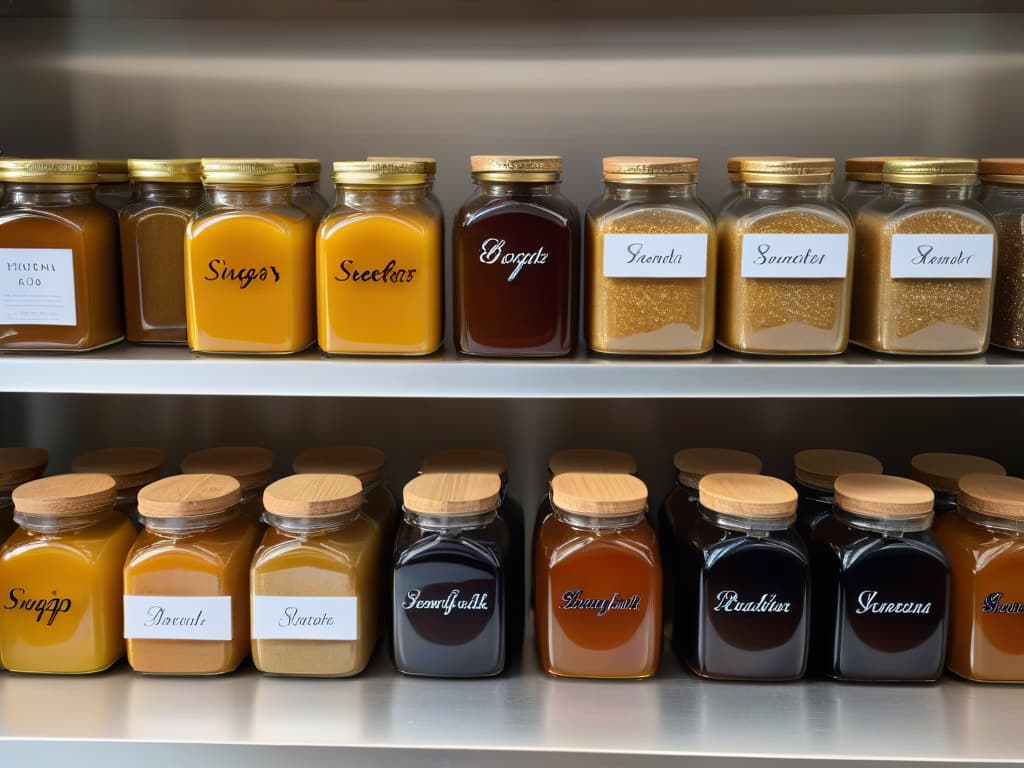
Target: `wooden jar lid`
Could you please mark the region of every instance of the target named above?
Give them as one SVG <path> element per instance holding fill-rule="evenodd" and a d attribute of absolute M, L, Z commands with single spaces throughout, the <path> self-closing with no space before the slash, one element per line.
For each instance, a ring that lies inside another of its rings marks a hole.
<path fill-rule="evenodd" d="M 305 450 L 295 457 L 292 468 L 296 474 L 339 474 L 356 476 L 364 485 L 374 482 L 380 478 L 385 462 L 385 454 L 375 447 L 360 445 L 335 445 Z"/>
<path fill-rule="evenodd" d="M 237 479 L 228 475 L 195 473 L 167 477 L 145 486 L 138 494 L 139 511 L 144 517 L 163 518 L 177 518 L 209 515 L 227 510 L 239 503 L 242 490 Z"/>
<path fill-rule="evenodd" d="M 875 474 L 854 473 L 843 475 L 836 479 L 834 489 L 834 499 L 836 506 L 859 515 L 881 518 L 894 518 L 919 516 L 931 512 L 934 506 L 934 493 L 927 485 L 907 478 Z"/>
<path fill-rule="evenodd" d="M 77 515 L 101 510 L 113 506 L 116 500 L 116 484 L 109 475 L 95 473 L 57 475 L 31 481 L 21 485 L 13 491 L 12 497 L 16 511 L 26 514 L 57 517 Z"/>
<path fill-rule="evenodd" d="M 1024 479 L 991 474 L 971 474 L 963 476 L 960 480 L 959 504 L 969 509 L 987 515 L 1010 519 L 1024 519 Z"/>
<path fill-rule="evenodd" d="M 930 452 L 915 455 L 911 461 L 911 477 L 937 491 L 952 494 L 958 493 L 960 477 L 970 474 L 1006 475 L 1006 470 L 1001 464 L 987 458 L 966 454 Z"/>
<path fill-rule="evenodd" d="M 189 454 L 182 460 L 180 467 L 183 474 L 214 474 L 227 475 L 235 478 L 243 490 L 251 490 L 263 486 L 270 480 L 274 458 L 272 452 L 266 448 L 251 446 L 232 446 L 203 449 Z"/>
<path fill-rule="evenodd" d="M 623 451 L 599 449 L 564 449 L 552 454 L 548 466 L 550 472 L 553 476 L 572 472 L 595 473 L 627 474 L 634 475 L 637 471 L 637 465 L 633 456 Z"/>
<path fill-rule="evenodd" d="M 434 472 L 419 475 L 406 484 L 403 493 L 404 506 L 407 510 L 424 515 L 450 516 L 471 515 L 496 510 L 500 502 L 501 480 L 496 473 L 460 473 Z"/>
<path fill-rule="evenodd" d="M 502 452 L 488 449 L 448 449 L 433 452 L 424 459 L 420 472 L 424 474 L 431 473 L 480 473 L 487 474 L 491 473 L 499 475 L 503 480 L 507 479 L 508 461 L 506 456 Z"/>
<path fill-rule="evenodd" d="M 46 468 L 49 456 L 47 451 L 42 449 L 29 447 L 0 447 L 0 490 L 9 491 L 21 484 L 37 478 Z"/>
<path fill-rule="evenodd" d="M 163 451 L 157 448 L 137 447 L 127 447 L 92 450 L 78 455 L 72 461 L 72 471 L 76 473 L 103 473 L 113 477 L 118 489 L 135 489 L 159 479 L 161 470 L 165 459 Z"/>
<path fill-rule="evenodd" d="M 648 492 L 645 484 L 633 475 L 620 473 L 583 473 L 575 472 L 557 475 L 551 480 L 552 502 L 555 507 L 579 515 L 595 517 L 619 517 L 646 511 Z"/>
<path fill-rule="evenodd" d="M 363 501 L 363 483 L 359 478 L 349 474 L 305 473 L 290 476 L 276 481 L 268 486 L 263 495 L 264 506 L 269 513 L 284 517 L 299 517 L 306 518 L 335 516 L 358 510 Z"/>
<path fill-rule="evenodd" d="M 833 490 L 836 478 L 841 475 L 853 473 L 874 474 L 882 474 L 883 466 L 879 460 L 865 453 L 844 450 L 824 449 L 808 449 L 796 453 L 793 458 L 796 479 L 805 484 L 818 489 Z"/>
<path fill-rule="evenodd" d="M 751 519 L 780 520 L 795 516 L 798 496 L 795 488 L 788 483 L 775 477 L 746 473 L 718 473 L 706 475 L 699 482 L 699 501 L 702 506 L 719 513 Z"/>
<path fill-rule="evenodd" d="M 676 452 L 673 461 L 681 484 L 692 489 L 697 489 L 702 478 L 707 475 L 721 473 L 761 474 L 763 462 L 755 455 L 745 451 L 717 448 L 688 448 Z"/>

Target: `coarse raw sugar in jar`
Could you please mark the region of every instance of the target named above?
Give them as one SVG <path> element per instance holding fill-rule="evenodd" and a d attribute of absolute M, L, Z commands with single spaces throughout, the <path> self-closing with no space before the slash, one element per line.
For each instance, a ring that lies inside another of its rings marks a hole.
<path fill-rule="evenodd" d="M 76 473 L 100 473 L 108 475 L 114 479 L 117 490 L 115 509 L 128 517 L 134 522 L 140 524 L 137 499 L 138 491 L 146 485 L 159 479 L 165 459 L 163 451 L 157 448 L 139 447 L 97 449 L 79 454 L 72 459 L 72 471 Z"/>
<path fill-rule="evenodd" d="M 1006 470 L 999 462 L 983 457 L 958 453 L 926 452 L 913 456 L 911 460 L 911 478 L 928 486 L 935 494 L 935 511 L 937 515 L 956 509 L 958 504 L 959 484 L 962 477 L 972 474 L 1007 475 Z"/>
<path fill-rule="evenodd" d="M 39 478 L 45 470 L 49 461 L 49 455 L 46 450 L 32 447 L 0 447 L 0 545 L 15 530 L 16 526 L 13 516 L 14 508 L 12 496 L 13 490 L 22 484 Z"/>
<path fill-rule="evenodd" d="M 264 511 L 263 500 L 263 492 L 271 480 L 274 461 L 273 452 L 266 448 L 255 446 L 220 446 L 195 451 L 185 456 L 180 463 L 180 469 L 183 474 L 210 474 L 225 475 L 233 478 L 239 482 L 241 490 L 239 509 L 241 514 L 256 522 L 260 522 Z"/>
<path fill-rule="evenodd" d="M 983 185 L 980 200 L 995 222 L 997 234 L 998 250 L 995 292 L 991 336 L 991 344 L 1002 348 L 1017 351 L 1024 350 L 1024 158 L 985 158 L 980 161 L 979 172 Z"/>
<path fill-rule="evenodd" d="M 696 194 L 698 159 L 683 157 L 645 157 L 617 156 L 603 158 L 604 195 L 590 206 L 586 219 L 585 297 L 587 342 L 592 350 L 608 354 L 687 355 L 709 351 L 714 344 L 715 248 L 714 217 Z"/>
<path fill-rule="evenodd" d="M 851 341 L 876 352 L 912 355 L 972 355 L 984 352 L 989 342 L 996 263 L 995 224 L 974 196 L 979 161 L 961 158 L 910 158 L 889 160 L 884 164 L 882 196 L 862 207 L 857 218 L 857 247 Z"/>
<path fill-rule="evenodd" d="M 718 223 L 718 287 L 717 338 L 721 345 L 739 352 L 770 355 L 832 355 L 844 352 L 848 340 L 852 270 L 853 227 L 846 212 L 832 195 L 834 160 L 829 158 L 744 158 L 740 164 L 743 194 L 720 213 Z"/>
<path fill-rule="evenodd" d="M 865 453 L 834 449 L 806 449 L 793 456 L 795 483 L 799 495 L 797 528 L 807 538 L 817 523 L 832 512 L 834 500 L 834 487 L 837 477 L 846 474 L 881 474 L 884 466 L 878 459 Z"/>

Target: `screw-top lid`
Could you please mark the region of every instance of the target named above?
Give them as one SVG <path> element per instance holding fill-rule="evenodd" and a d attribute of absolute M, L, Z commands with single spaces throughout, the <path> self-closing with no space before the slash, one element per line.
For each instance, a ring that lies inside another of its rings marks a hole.
<path fill-rule="evenodd" d="M 297 182 L 299 173 L 294 160 L 279 158 L 201 158 L 204 184 L 270 185 L 293 184 Z"/>
<path fill-rule="evenodd" d="M 732 156 L 727 159 L 727 171 L 730 182 L 738 182 L 742 181 L 740 170 L 742 161 L 753 159 L 760 159 L 764 160 L 773 159 L 792 159 L 791 156 L 764 157 L 760 156 Z"/>
<path fill-rule="evenodd" d="M 385 464 L 385 454 L 375 447 L 360 445 L 336 445 L 305 450 L 293 460 L 293 470 L 298 474 L 339 474 L 356 476 L 363 484 L 369 484 L 378 480 Z"/>
<path fill-rule="evenodd" d="M 982 514 L 1009 519 L 1024 519 L 1024 479 L 990 474 L 969 474 L 960 478 L 959 505 Z"/>
<path fill-rule="evenodd" d="M 760 474 L 762 470 L 762 461 L 755 455 L 745 451 L 717 448 L 689 448 L 677 451 L 673 459 L 680 484 L 692 489 L 697 489 L 702 478 L 707 475 L 719 473 L 727 473 Z"/>
<path fill-rule="evenodd" d="M 618 473 L 589 473 L 572 472 L 554 476 L 551 482 L 552 504 L 559 509 L 578 515 L 592 517 L 620 517 L 643 512 L 647 509 L 648 491 L 646 485 L 633 475 Z"/>
<path fill-rule="evenodd" d="M 201 160 L 197 158 L 188 159 L 128 159 L 127 165 L 131 179 L 135 181 L 162 182 L 199 183 L 202 178 L 202 167 Z"/>
<path fill-rule="evenodd" d="M 293 475 L 276 481 L 268 486 L 263 495 L 264 506 L 268 513 L 284 517 L 329 517 L 353 512 L 359 509 L 363 501 L 362 483 L 355 475 L 311 473 Z"/>
<path fill-rule="evenodd" d="M 973 474 L 1006 475 L 1006 470 L 1001 464 L 987 458 L 965 454 L 930 452 L 915 455 L 911 461 L 911 477 L 936 491 L 949 494 L 956 494 L 959 490 L 959 479 L 966 475 Z"/>
<path fill-rule="evenodd" d="M 368 156 L 367 161 L 386 161 L 409 162 L 419 163 L 423 165 L 426 173 L 431 180 L 436 176 L 437 170 L 437 162 L 435 158 L 427 157 L 378 156 Z"/>
<path fill-rule="evenodd" d="M 878 474 L 853 473 L 843 475 L 835 480 L 834 495 L 835 504 L 844 510 L 860 515 L 879 518 L 895 518 L 919 516 L 932 512 L 934 505 L 934 494 L 929 487 L 919 482 L 905 478 Z"/>
<path fill-rule="evenodd" d="M 57 475 L 34 480 L 19 486 L 11 493 L 16 512 L 33 515 L 58 517 L 79 515 L 102 510 L 113 506 L 116 500 L 116 488 L 113 478 L 105 474 L 85 473 Z"/>
<path fill-rule="evenodd" d="M 118 489 L 135 489 L 159 479 L 161 469 L 164 463 L 164 453 L 160 449 L 143 447 L 125 447 L 94 450 L 80 454 L 72 460 L 72 471 L 76 473 L 101 473 L 112 476 Z"/>
<path fill-rule="evenodd" d="M 270 479 L 274 460 L 272 452 L 266 448 L 251 446 L 236 446 L 232 447 L 217 447 L 199 450 L 189 454 L 181 461 L 180 470 L 185 474 L 221 474 L 233 477 L 240 483 L 242 490 L 251 490 L 265 485 Z"/>
<path fill-rule="evenodd" d="M 603 176 L 605 181 L 628 184 L 689 184 L 697 181 L 698 159 L 691 157 L 627 156 L 610 156 L 603 158 Z"/>
<path fill-rule="evenodd" d="M 479 514 L 496 510 L 500 503 L 501 478 L 495 473 L 473 473 L 439 472 L 419 475 L 407 483 L 403 492 L 404 506 L 406 510 L 423 515 L 456 516 Z"/>
<path fill-rule="evenodd" d="M 781 479 L 757 474 L 719 473 L 704 476 L 699 483 L 699 503 L 706 508 L 722 514 L 749 519 L 772 521 L 785 521 L 795 517 L 798 496 L 794 487 Z"/>
<path fill-rule="evenodd" d="M 742 181 L 750 183 L 761 184 L 794 185 L 832 183 L 835 163 L 835 158 L 783 157 L 745 157 L 740 160 L 740 172 Z"/>
<path fill-rule="evenodd" d="M 981 180 L 985 182 L 993 183 L 1024 184 L 1024 158 L 982 158 L 979 163 L 979 172 Z"/>
<path fill-rule="evenodd" d="M 565 449 L 556 452 L 550 457 L 548 467 L 551 474 L 556 475 L 572 472 L 595 473 L 628 474 L 633 475 L 637 473 L 637 465 L 633 456 L 623 451 L 599 449 Z"/>
<path fill-rule="evenodd" d="M 128 182 L 130 179 L 128 162 L 127 159 L 115 158 L 103 158 L 96 159 L 98 175 L 98 183 L 105 184 L 120 184 Z"/>
<path fill-rule="evenodd" d="M 844 450 L 824 449 L 809 449 L 798 452 L 793 459 L 796 479 L 805 484 L 818 489 L 833 490 L 836 478 L 842 475 L 851 473 L 882 474 L 883 466 L 879 460 L 865 453 Z"/>
<path fill-rule="evenodd" d="M 486 449 L 446 449 L 431 453 L 424 460 L 420 469 L 421 474 L 436 473 L 493 473 L 499 475 L 503 480 L 507 479 L 508 461 L 506 456 L 499 451 Z"/>
<path fill-rule="evenodd" d="M 164 478 L 142 488 L 138 495 L 139 512 L 143 517 L 164 518 L 178 518 L 207 516 L 228 510 L 240 503 L 241 487 L 236 479 L 228 475 L 212 474 L 186 474 Z"/>
<path fill-rule="evenodd" d="M 845 175 L 848 180 L 871 182 L 878 182 L 882 181 L 882 175 L 885 162 L 899 158 L 891 156 L 861 156 L 848 158 L 845 164 Z"/>
<path fill-rule="evenodd" d="M 28 183 L 81 184 L 95 184 L 98 180 L 98 161 L 83 159 L 56 159 L 52 158 L 36 159 L 14 158 L 0 158 L 0 182 Z"/>
<path fill-rule="evenodd" d="M 976 184 L 979 164 L 977 160 L 968 158 L 918 157 L 888 158 L 884 163 L 882 181 L 888 183 L 916 185 L 948 185 L 953 186 Z"/>
<path fill-rule="evenodd" d="M 21 484 L 37 478 L 46 468 L 49 456 L 47 450 L 31 447 L 0 447 L 0 491 L 9 491 Z"/>
<path fill-rule="evenodd" d="M 322 167 L 321 163 L 318 159 L 302 158 L 285 158 L 294 164 L 297 174 L 296 183 L 307 183 L 318 182 L 320 178 Z"/>
<path fill-rule="evenodd" d="M 558 180 L 563 169 L 563 159 L 559 156 L 531 155 L 473 155 L 470 161 L 471 171 L 475 179 L 502 181 L 534 181 L 541 182 Z"/>
<path fill-rule="evenodd" d="M 333 178 L 336 184 L 351 185 L 382 186 L 418 186 L 428 183 L 427 165 L 423 162 L 408 160 L 368 160 L 364 161 L 338 161 L 333 164 Z"/>

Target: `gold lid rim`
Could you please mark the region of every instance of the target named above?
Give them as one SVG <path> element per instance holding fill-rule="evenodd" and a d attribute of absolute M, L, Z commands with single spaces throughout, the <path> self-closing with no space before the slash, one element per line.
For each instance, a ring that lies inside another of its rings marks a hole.
<path fill-rule="evenodd" d="M 284 185 L 295 184 L 300 174 L 293 160 L 285 158 L 201 158 L 202 170 L 202 180 L 204 184 L 235 184 L 244 186 L 253 185 Z"/>
<path fill-rule="evenodd" d="M 202 183 L 202 166 L 200 158 L 169 158 L 165 159 L 157 158 L 132 158 L 127 160 L 129 171 L 129 175 L 132 181 L 165 182 Z"/>
<path fill-rule="evenodd" d="M 71 158 L 0 158 L 0 181 L 9 183 L 70 184 L 97 184 L 99 177 L 98 165 L 95 160 Z"/>

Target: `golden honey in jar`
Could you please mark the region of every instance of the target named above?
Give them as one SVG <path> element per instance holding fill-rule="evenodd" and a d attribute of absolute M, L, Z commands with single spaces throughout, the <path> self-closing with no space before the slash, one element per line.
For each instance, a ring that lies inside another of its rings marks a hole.
<path fill-rule="evenodd" d="M 265 489 L 271 480 L 274 460 L 274 454 L 268 449 L 256 446 L 219 446 L 195 451 L 185 456 L 180 463 L 180 469 L 183 474 L 216 474 L 230 476 L 240 483 L 241 493 L 239 504 L 239 512 L 255 522 L 261 521 L 264 510 L 262 498 Z"/>
<path fill-rule="evenodd" d="M 115 482 L 117 494 L 115 509 L 136 523 L 140 523 L 139 518 L 137 498 L 138 491 L 144 486 L 159 479 L 165 458 L 161 449 L 146 447 L 115 448 L 98 449 L 82 453 L 72 459 L 72 471 L 76 473 L 101 473 L 112 477 Z"/>
<path fill-rule="evenodd" d="M 0 545 L 16 529 L 12 492 L 18 486 L 39 477 L 45 470 L 50 457 L 46 450 L 30 447 L 0 447 Z"/>

